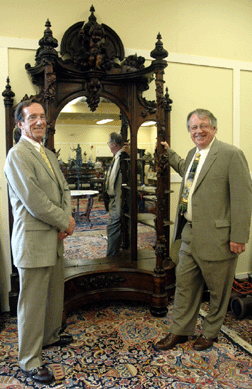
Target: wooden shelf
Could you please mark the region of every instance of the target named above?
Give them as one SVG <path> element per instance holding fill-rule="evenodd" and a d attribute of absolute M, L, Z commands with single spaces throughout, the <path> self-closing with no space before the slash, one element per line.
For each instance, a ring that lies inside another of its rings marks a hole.
<path fill-rule="evenodd" d="M 156 216 L 155 214 L 147 213 L 138 213 L 137 216 L 137 221 L 141 223 L 149 226 L 153 228 L 155 228 L 155 222 Z"/>
<path fill-rule="evenodd" d="M 143 195 L 143 199 L 147 201 L 156 202 L 157 202 L 157 198 L 156 195 Z"/>
<path fill-rule="evenodd" d="M 163 222 L 164 226 L 169 226 L 174 224 L 174 222 L 172 221 L 165 221 Z"/>
<path fill-rule="evenodd" d="M 136 188 L 139 193 L 146 193 L 146 195 L 150 194 L 156 195 L 157 188 L 154 186 L 141 186 Z M 131 190 L 131 187 L 126 184 L 122 184 L 122 186 L 124 189 Z M 175 191 L 166 189 L 164 192 L 166 194 L 175 193 L 173 192 Z"/>
<path fill-rule="evenodd" d="M 157 189 L 156 186 L 139 186 L 138 188 L 137 186 L 137 191 L 141 193 L 152 194 L 156 194 Z"/>

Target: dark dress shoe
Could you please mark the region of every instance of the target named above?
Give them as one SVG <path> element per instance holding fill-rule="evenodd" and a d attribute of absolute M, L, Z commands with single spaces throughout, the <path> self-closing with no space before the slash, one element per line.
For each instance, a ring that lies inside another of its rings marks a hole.
<path fill-rule="evenodd" d="M 171 349 L 178 344 L 184 343 L 188 340 L 188 336 L 171 334 L 171 333 L 164 338 L 160 340 L 160 341 L 156 343 L 155 348 L 159 350 L 167 350 Z"/>
<path fill-rule="evenodd" d="M 201 351 L 210 348 L 213 344 L 214 342 L 218 342 L 218 338 L 213 339 L 206 337 L 201 334 L 197 339 L 194 344 L 192 348 L 198 351 Z"/>
<path fill-rule="evenodd" d="M 51 347 L 58 346 L 63 347 L 73 342 L 73 336 L 68 334 L 62 334 L 61 333 L 60 338 L 57 342 L 55 342 L 49 345 L 43 346 L 43 349 L 46 349 Z"/>
<path fill-rule="evenodd" d="M 26 370 L 22 370 L 24 373 L 35 381 L 39 383 L 52 383 L 50 382 L 54 381 L 54 376 L 45 366 L 41 366 L 27 371 Z"/>

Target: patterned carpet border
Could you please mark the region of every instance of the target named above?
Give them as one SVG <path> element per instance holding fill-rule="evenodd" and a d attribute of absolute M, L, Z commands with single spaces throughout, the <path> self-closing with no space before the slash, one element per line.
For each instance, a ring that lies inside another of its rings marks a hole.
<path fill-rule="evenodd" d="M 229 340 L 222 332 L 219 337 L 219 342 L 209 349 L 202 352 L 193 351 L 192 342 L 187 342 L 171 350 L 159 353 L 153 346 L 156 341 L 166 334 L 171 321 L 172 305 L 169 306 L 168 314 L 163 318 L 155 318 L 151 315 L 147 306 L 132 304 L 109 303 L 73 312 L 67 319 L 67 331 L 74 336 L 74 343 L 64 348 L 55 347 L 43 351 L 43 358 L 48 367 L 53 370 L 56 380 L 52 385 L 41 385 L 34 382 L 23 374 L 19 368 L 17 361 L 17 332 L 16 319 L 5 316 L 2 320 L 0 363 L 0 389 L 58 388 L 75 389 L 81 388 L 90 389 L 126 389 L 130 388 L 139 389 L 194 389 L 205 388 L 246 389 L 251 388 L 252 370 L 251 356 Z M 199 317 L 195 334 L 199 334 L 203 319 Z"/>

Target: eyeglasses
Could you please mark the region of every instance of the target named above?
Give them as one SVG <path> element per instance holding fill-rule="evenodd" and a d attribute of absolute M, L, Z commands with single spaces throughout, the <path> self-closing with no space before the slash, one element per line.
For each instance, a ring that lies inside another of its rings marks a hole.
<path fill-rule="evenodd" d="M 30 122 L 34 122 L 40 120 L 42 121 L 46 121 L 46 117 L 43 113 L 42 115 L 32 115 L 28 116 L 27 120 Z"/>
<path fill-rule="evenodd" d="M 210 127 L 210 124 L 199 124 L 201 125 L 197 126 L 196 125 L 189 128 L 189 131 L 192 133 L 196 132 L 198 128 L 199 129 L 203 131 L 206 130 Z"/>
<path fill-rule="evenodd" d="M 109 146 L 115 142 L 111 140 L 108 142 L 107 143 L 108 147 Z"/>

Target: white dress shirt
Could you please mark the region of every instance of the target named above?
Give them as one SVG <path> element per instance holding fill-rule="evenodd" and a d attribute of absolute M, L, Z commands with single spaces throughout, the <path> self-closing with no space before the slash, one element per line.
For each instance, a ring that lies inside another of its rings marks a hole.
<path fill-rule="evenodd" d="M 40 154 L 40 148 L 44 146 L 41 146 L 41 144 L 34 140 L 30 138 L 25 135 L 22 135 L 22 139 L 23 138 L 31 143 Z"/>
<path fill-rule="evenodd" d="M 190 189 L 187 202 L 187 210 L 184 215 L 186 219 L 190 222 L 192 222 L 192 198 L 199 174 L 206 159 L 212 144 L 215 138 L 214 138 L 210 144 L 205 148 L 201 150 L 197 148 L 195 153 L 190 163 L 186 173 L 185 179 L 185 183 L 186 185 L 187 178 L 193 162 L 197 153 L 200 153 L 200 157 L 198 165 L 195 174 L 194 179 L 190 188 Z"/>
<path fill-rule="evenodd" d="M 109 179 L 108 188 L 107 192 L 109 196 L 113 196 L 115 195 L 114 188 L 115 182 L 118 172 L 120 168 L 120 157 L 122 150 L 119 150 L 114 157 L 115 158 L 114 163 L 112 167 L 111 171 L 108 172 L 109 176 Z"/>

